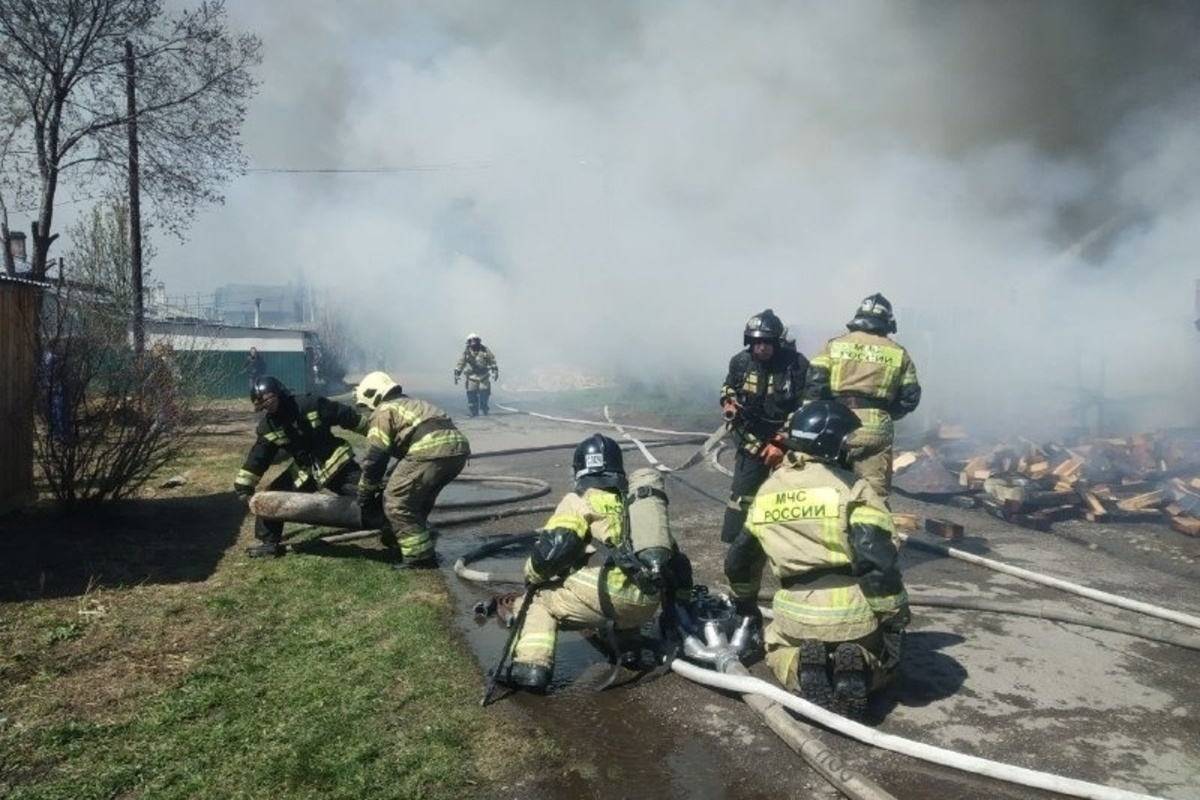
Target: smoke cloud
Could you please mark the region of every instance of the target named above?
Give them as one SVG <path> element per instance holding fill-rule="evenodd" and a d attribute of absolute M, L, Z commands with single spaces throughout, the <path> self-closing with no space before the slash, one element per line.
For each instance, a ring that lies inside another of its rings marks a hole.
<path fill-rule="evenodd" d="M 749 315 L 770 306 L 790 325 L 807 353 L 841 330 L 863 296 L 881 291 L 896 305 L 899 341 L 910 348 L 926 391 L 915 425 L 957 421 L 986 430 L 1051 431 L 1097 418 L 1087 400 L 1103 396 L 1107 428 L 1193 424 L 1199 334 L 1193 327 L 1200 227 L 1200 8 L 1191 2 L 1087 0 L 779 2 L 446 2 L 265 0 L 231 7 L 232 23 L 265 39 L 264 88 L 252 107 L 245 134 L 252 168 L 321 172 L 253 171 L 228 189 L 226 206 L 203 213 L 184 246 L 161 242 L 154 270 L 171 294 L 208 293 L 221 284 L 306 281 L 347 299 L 364 340 L 412 390 L 445 383 L 468 330 L 482 333 L 511 385 L 529 384 L 547 366 L 668 381 L 691 380 L 714 397 Z"/>

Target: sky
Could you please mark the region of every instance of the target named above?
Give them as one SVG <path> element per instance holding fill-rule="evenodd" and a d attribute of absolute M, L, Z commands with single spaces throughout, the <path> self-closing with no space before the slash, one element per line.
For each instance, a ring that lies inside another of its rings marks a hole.
<path fill-rule="evenodd" d="M 365 343 L 412 389 L 447 382 L 466 335 L 477 331 L 494 351 L 510 387 L 533 386 L 548 372 L 626 377 L 712 393 L 713 401 L 749 316 L 769 306 L 783 318 L 810 355 L 843 328 L 863 296 L 882 291 L 896 306 L 899 342 L 909 347 L 926 393 L 913 425 L 946 422 L 1027 432 L 1088 421 L 1074 405 L 1100 392 L 1110 427 L 1196 424 L 1197 308 L 1200 241 L 1200 5 L 1186 2 L 1085 0 L 684 1 L 478 0 L 230 0 L 230 23 L 263 38 L 262 89 L 251 105 L 243 137 L 252 172 L 228 185 L 225 206 L 201 210 L 183 243 L 160 238 L 152 271 L 171 297 L 208 294 L 224 283 L 306 282 L 351 310 Z"/>

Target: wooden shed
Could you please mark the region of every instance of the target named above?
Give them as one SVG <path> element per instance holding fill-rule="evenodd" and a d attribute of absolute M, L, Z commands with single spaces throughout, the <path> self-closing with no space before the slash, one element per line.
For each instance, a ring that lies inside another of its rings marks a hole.
<path fill-rule="evenodd" d="M 0 423 L 4 428 L 3 443 L 0 447 L 0 515 L 31 505 L 36 499 L 33 475 L 34 406 L 36 395 L 37 365 L 37 325 L 40 294 L 49 284 L 0 272 Z"/>

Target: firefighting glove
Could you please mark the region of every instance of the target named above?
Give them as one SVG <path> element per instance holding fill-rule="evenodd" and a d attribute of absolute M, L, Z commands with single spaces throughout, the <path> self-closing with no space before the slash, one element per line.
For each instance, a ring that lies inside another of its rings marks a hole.
<path fill-rule="evenodd" d="M 743 617 L 748 617 L 753 620 L 755 626 L 761 629 L 763 617 L 756 598 L 735 599 L 733 603 L 735 612 Z"/>
<path fill-rule="evenodd" d="M 779 466 L 783 461 L 786 452 L 782 445 L 782 441 L 778 436 L 764 445 L 760 453 L 760 457 L 767 468 L 772 470 Z"/>
<path fill-rule="evenodd" d="M 360 492 L 358 498 L 361 521 L 364 527 L 382 527 L 385 522 L 382 505 L 381 494 L 369 492 Z"/>
<path fill-rule="evenodd" d="M 457 372 L 455 372 L 453 378 L 456 385 L 460 382 L 461 373 Z"/>
<path fill-rule="evenodd" d="M 236 485 L 234 490 L 239 501 L 243 504 L 248 506 L 251 498 L 254 493 L 254 489 L 250 487 L 240 485 Z"/>
<path fill-rule="evenodd" d="M 493 371 L 492 374 L 492 380 L 498 381 L 499 379 L 499 375 L 498 371 Z"/>
<path fill-rule="evenodd" d="M 739 408 L 735 400 L 731 397 L 727 397 L 722 402 L 722 416 L 726 423 L 730 423 L 738 416 Z"/>

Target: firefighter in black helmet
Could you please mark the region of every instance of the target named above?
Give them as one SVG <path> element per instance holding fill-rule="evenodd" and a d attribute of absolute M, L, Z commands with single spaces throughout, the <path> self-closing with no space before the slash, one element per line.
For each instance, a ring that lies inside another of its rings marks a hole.
<path fill-rule="evenodd" d="M 652 469 L 640 469 L 626 475 L 620 446 L 612 439 L 597 433 L 578 443 L 573 458 L 574 491 L 564 496 L 534 543 L 524 567 L 526 585 L 537 587 L 512 650 L 513 662 L 503 679 L 512 686 L 537 692 L 546 690 L 552 676 L 558 628 L 562 627 L 613 630 L 613 640 L 624 634 L 632 635 L 653 616 L 662 604 L 691 589 L 691 565 L 672 537 L 667 518 L 667 502 L 661 474 Z M 589 553 L 594 548 L 601 563 L 589 566 Z M 619 640 L 607 646 L 624 649 Z"/>
<path fill-rule="evenodd" d="M 770 308 L 750 317 L 746 324 L 743 339 L 744 348 L 732 357 L 719 398 L 724 416 L 737 443 L 733 479 L 721 534 L 722 542 L 731 543 L 743 525 L 747 508 L 759 486 L 782 457 L 783 449 L 774 440 L 790 414 L 798 407 L 809 361 L 788 341 L 785 347 L 785 326 Z"/>
<path fill-rule="evenodd" d="M 255 410 L 265 412 L 256 429 L 256 439 L 234 481 L 234 491 L 247 501 L 281 449 L 292 457 L 292 462 L 267 487 L 273 491 L 294 491 L 310 493 L 325 489 L 341 495 L 356 496 L 361 472 L 350 445 L 331 431 L 334 426 L 362 434 L 367 433 L 367 420 L 354 408 L 323 397 L 307 394 L 296 396 L 276 377 L 268 375 L 258 378 L 250 391 Z M 255 536 L 261 543 L 246 550 L 249 556 L 256 557 L 282 556 L 286 551 L 282 544 L 283 521 L 255 518 Z"/>
<path fill-rule="evenodd" d="M 783 462 L 764 482 L 750 508 L 745 527 L 726 553 L 725 572 L 739 613 L 758 618 L 757 600 L 763 569 L 768 563 L 782 586 L 772 600 L 773 619 L 764 632 L 766 660 L 782 685 L 813 702 L 855 719 L 863 716 L 869 691 L 882 687 L 896 675 L 909 616 L 908 599 L 898 564 L 892 519 L 885 503 L 868 482 L 849 471 L 848 441 L 863 423 L 850 409 L 831 399 L 807 404 L 793 415 L 783 442 L 787 453 Z"/>
<path fill-rule="evenodd" d="M 881 293 L 865 297 L 846 326 L 849 332 L 829 340 L 822 351 L 810 363 L 804 390 L 804 402 L 832 398 L 854 411 L 863 424 L 852 436 L 849 444 L 855 473 L 870 482 L 877 493 L 886 500 L 890 493 L 892 474 L 894 423 L 916 409 L 921 399 L 921 388 L 912 359 L 903 346 L 888 337 L 897 330 L 892 304 Z"/>

